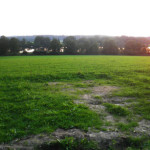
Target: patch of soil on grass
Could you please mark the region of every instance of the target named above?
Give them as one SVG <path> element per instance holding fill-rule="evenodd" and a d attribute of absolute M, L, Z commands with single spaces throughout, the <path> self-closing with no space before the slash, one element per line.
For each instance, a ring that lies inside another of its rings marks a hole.
<path fill-rule="evenodd" d="M 150 121 L 148 120 L 142 120 L 138 123 L 139 125 L 140 126 L 136 127 L 135 126 L 134 133 L 138 133 L 139 134 L 140 133 L 142 135 L 146 135 L 150 136 Z"/>
<path fill-rule="evenodd" d="M 79 139 L 85 138 L 86 137 L 86 133 L 78 129 L 73 129 L 67 130 L 61 129 L 57 129 L 56 131 L 52 133 L 52 137 L 53 136 L 58 139 L 64 139 L 66 137 L 73 137 Z"/>
<path fill-rule="evenodd" d="M 105 118 L 106 121 L 109 122 L 115 123 L 116 121 L 112 115 L 107 115 Z"/>
<path fill-rule="evenodd" d="M 92 91 L 94 95 L 104 96 L 108 95 L 112 93 L 112 91 L 120 89 L 118 87 L 112 86 L 96 86 L 98 87 L 94 87 L 93 86 Z"/>
<path fill-rule="evenodd" d="M 121 103 L 128 103 L 126 101 L 130 98 L 124 97 L 113 97 L 111 98 L 105 98 L 103 101 L 103 102 L 108 103 L 118 104 Z"/>
<path fill-rule="evenodd" d="M 104 125 L 103 128 L 105 128 L 108 133 L 110 132 L 121 133 L 117 127 L 116 128 L 116 123 L 121 123 L 128 124 L 127 118 L 125 117 L 117 117 L 117 118 L 111 114 L 107 112 L 103 103 L 109 103 L 123 107 L 128 107 L 129 105 L 137 103 L 138 102 L 129 101 L 129 99 L 133 99 L 135 98 L 127 97 L 112 97 L 112 92 L 119 90 L 119 88 L 114 86 L 99 86 L 95 87 L 90 87 L 91 93 L 80 95 L 80 99 L 73 101 L 77 104 L 84 104 L 90 108 L 92 110 L 100 114 L 100 118 L 101 117 L 103 116 L 103 120 L 104 122 L 108 122 L 111 125 Z M 146 135 L 150 135 L 150 122 L 148 126 L 148 122 L 144 121 L 138 123 L 139 125 L 139 126 L 134 128 L 136 129 L 132 132 L 131 131 L 131 135 L 136 135 L 134 134 L 135 132 L 137 136 Z"/>
<path fill-rule="evenodd" d="M 89 140 L 93 140 L 97 142 L 101 148 L 105 149 L 105 150 L 109 148 L 112 144 L 113 146 L 113 141 L 116 140 L 117 142 L 116 146 L 117 145 L 119 145 L 121 140 L 126 137 L 122 133 L 116 132 L 105 132 L 101 131 L 96 133 L 92 132 L 87 132 L 87 133 L 78 129 L 62 130 L 64 129 L 58 129 L 50 135 L 49 136 L 45 134 L 41 135 L 31 136 L 25 139 L 24 139 L 17 141 L 12 141 L 11 144 L 0 145 L 0 149 L 3 150 L 8 150 L 12 149 L 14 150 L 18 149 L 25 150 L 32 150 L 36 148 L 34 147 L 40 147 L 41 144 L 44 144 L 56 141 L 58 141 L 65 138 L 66 137 L 73 137 L 78 140 L 83 139 L 85 138 Z"/>
<path fill-rule="evenodd" d="M 82 94 L 79 96 L 80 98 L 76 100 L 74 100 L 74 103 L 79 104 L 83 104 L 87 106 L 92 110 L 100 114 L 100 117 L 104 116 L 103 117 L 104 122 L 110 122 L 111 125 L 107 126 L 104 126 L 109 132 L 111 128 L 112 131 L 118 131 L 116 128 L 116 123 L 126 123 L 128 122 L 125 117 L 121 117 L 117 118 L 115 117 L 111 114 L 107 112 L 103 103 L 109 103 L 123 107 L 127 107 L 138 102 L 133 101 L 134 98 L 128 97 L 112 97 L 112 93 L 116 91 L 120 90 L 120 88 L 115 86 L 91 86 L 86 88 L 78 87 L 73 87 L 73 84 L 68 84 L 69 86 L 69 88 L 62 88 L 63 91 L 68 91 L 71 95 L 71 93 L 77 91 L 75 90 L 81 91 L 86 90 L 91 91 L 87 93 L 85 92 L 82 96 Z M 148 123 L 145 121 L 140 121 L 138 127 L 135 127 L 134 133 L 136 133 L 140 135 L 144 133 L 149 134 L 148 130 L 150 130 Z M 86 80 L 88 81 L 79 82 L 81 83 L 89 85 L 89 84 L 94 85 L 93 81 L 91 80 Z M 63 84 L 60 82 L 55 82 L 51 84 Z M 132 99 L 132 101 L 129 100 Z M 66 82 L 65 84 L 67 85 Z"/>
<path fill-rule="evenodd" d="M 48 82 L 48 85 L 58 85 L 62 82 Z"/>
<path fill-rule="evenodd" d="M 46 142 L 50 142 L 55 140 L 49 136 L 51 135 L 45 134 L 38 134 L 40 135 L 35 135 L 29 136 L 25 138 L 19 139 L 17 139 L 8 144 L 4 144 L 0 145 L 0 150 L 33 150 L 36 145 L 40 145 Z"/>
<path fill-rule="evenodd" d="M 85 132 L 79 129 L 72 129 L 66 130 L 62 129 L 58 129 L 50 135 L 46 134 L 42 134 L 30 136 L 23 139 L 15 140 L 10 143 L 11 144 L 6 144 L 0 145 L 0 150 L 11 149 L 22 149 L 27 150 L 34 149 L 35 146 L 39 146 L 44 143 L 51 143 L 49 142 L 60 140 L 65 138 L 66 137 L 73 137 L 77 139 L 81 139 L 86 138 L 89 140 L 93 140 L 97 142 L 102 149 L 106 150 L 110 147 L 114 146 L 115 145 L 115 149 L 117 150 L 121 150 L 125 149 L 127 145 L 123 145 L 128 137 L 132 135 L 136 137 L 136 136 L 141 137 L 139 136 L 148 135 L 150 138 L 150 121 L 145 120 L 141 120 L 138 124 L 140 125 L 136 127 L 135 127 L 133 131 L 129 135 L 124 132 L 119 131 L 115 125 L 115 124 L 120 122 L 125 123 L 127 122 L 126 118 L 124 117 L 115 118 L 113 115 L 107 112 L 103 103 L 109 103 L 125 107 L 133 103 L 127 100 L 131 98 L 123 97 L 112 97 L 112 92 L 119 90 L 119 87 L 113 86 L 92 86 L 85 88 L 77 87 L 73 87 L 73 84 L 70 84 L 62 82 L 49 82 L 48 85 L 53 86 L 60 86 L 62 91 L 67 92 L 69 93 L 67 94 L 72 94 L 73 92 L 87 90 L 92 92 L 83 92 L 84 94 L 79 95 L 79 99 L 73 101 L 78 105 L 79 104 L 83 104 L 87 106 L 92 110 L 99 114 L 101 119 L 105 122 L 102 128 L 105 128 L 105 130 L 98 131 L 94 131 L 89 128 L 88 132 Z M 83 81 L 83 83 L 93 85 L 93 81 L 89 80 L 90 81 Z M 115 140 L 115 144 L 114 143 Z"/>
<path fill-rule="evenodd" d="M 95 105 L 91 104 L 87 104 L 88 107 L 92 110 L 100 114 L 104 112 L 105 111 L 105 107 L 102 105 L 97 105 L 93 104 Z"/>

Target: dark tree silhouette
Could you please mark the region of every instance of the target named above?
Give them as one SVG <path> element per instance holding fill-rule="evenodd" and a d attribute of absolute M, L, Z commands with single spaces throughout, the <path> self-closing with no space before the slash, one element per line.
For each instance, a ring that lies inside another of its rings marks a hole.
<path fill-rule="evenodd" d="M 95 36 L 69 36 L 64 39 L 62 44 L 58 39 L 53 38 L 52 42 L 48 37 L 40 36 L 36 36 L 33 43 L 33 41 L 31 41 L 23 39 L 20 41 L 16 38 L 11 38 L 11 39 L 4 37 L 6 36 L 1 36 L 3 37 L 0 37 L 0 55 L 13 54 L 13 55 L 18 53 L 20 49 L 21 50 L 25 50 L 27 48 L 34 48 L 35 50 L 33 54 L 40 55 L 54 54 L 59 54 L 60 49 L 61 47 L 63 48 L 64 46 L 64 53 L 62 49 L 61 55 L 62 54 L 66 54 L 73 55 L 80 54 L 91 55 L 95 54 L 95 55 L 99 54 L 114 55 L 120 54 L 124 55 L 149 55 L 150 53 L 149 46 L 150 42 L 150 38 L 148 37 L 129 37 L 125 36 L 117 37 Z"/>
<path fill-rule="evenodd" d="M 25 50 L 26 47 L 27 49 L 26 44 L 27 43 L 25 39 L 23 38 L 20 42 L 21 49 L 24 50 Z"/>
<path fill-rule="evenodd" d="M 59 40 L 54 38 L 51 42 L 50 46 L 51 44 L 51 47 L 53 54 L 58 54 L 60 50 L 61 46 L 61 44 Z"/>
<path fill-rule="evenodd" d="M 67 54 L 77 54 L 77 42 L 76 38 L 72 36 L 70 36 L 66 37 L 63 41 L 64 45 L 64 53 Z"/>
<path fill-rule="evenodd" d="M 34 43 L 29 41 L 27 41 L 25 45 L 25 48 L 30 48 L 28 49 L 33 48 L 34 48 Z"/>
<path fill-rule="evenodd" d="M 118 48 L 115 42 L 111 39 L 106 39 L 104 42 L 103 46 L 103 50 L 102 53 L 108 55 L 114 55 L 118 54 Z"/>
<path fill-rule="evenodd" d="M 127 41 L 125 45 L 124 55 L 125 54 L 130 55 L 136 55 L 141 54 L 145 51 L 142 50 L 143 45 L 140 41 L 136 39 L 132 39 L 132 40 Z"/>
<path fill-rule="evenodd" d="M 34 47 L 38 49 L 38 50 L 41 49 L 47 48 L 48 50 L 50 47 L 50 39 L 46 37 L 41 36 L 37 36 L 34 41 Z"/>
<path fill-rule="evenodd" d="M 9 47 L 9 39 L 4 36 L 1 36 L 0 41 L 0 55 L 6 55 L 8 51 Z"/>
<path fill-rule="evenodd" d="M 20 48 L 20 41 L 16 38 L 11 38 L 9 42 L 9 46 L 10 46 L 11 53 L 15 54 L 19 52 Z"/>
<path fill-rule="evenodd" d="M 78 38 L 77 45 L 77 46 L 79 54 L 86 54 L 86 52 L 89 47 L 89 42 L 87 38 L 80 38 L 79 40 Z"/>
<path fill-rule="evenodd" d="M 50 47 L 50 44 L 51 42 L 49 38 L 48 37 L 44 37 L 43 42 L 43 47 L 47 49 L 51 48 Z"/>
<path fill-rule="evenodd" d="M 94 38 L 89 38 L 88 40 L 88 44 L 86 52 L 86 54 L 98 54 L 98 52 L 99 48 L 98 50 L 99 45 L 98 41 Z"/>

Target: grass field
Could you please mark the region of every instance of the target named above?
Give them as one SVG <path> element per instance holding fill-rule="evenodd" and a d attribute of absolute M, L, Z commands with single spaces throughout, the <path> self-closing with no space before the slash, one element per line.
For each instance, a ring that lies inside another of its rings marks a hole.
<path fill-rule="evenodd" d="M 77 105 L 72 101 L 78 98 L 79 95 L 89 91 L 77 91 L 73 94 L 70 94 L 66 91 L 62 91 L 60 85 L 56 86 L 48 83 L 53 82 L 58 82 L 67 86 L 71 84 L 74 88 L 78 87 L 82 88 L 93 86 L 90 84 L 85 83 L 82 81 L 92 81 L 92 84 L 99 85 L 111 85 L 120 87 L 120 90 L 114 93 L 113 96 L 135 98 L 130 100 L 136 102 L 126 108 L 119 108 L 110 104 L 104 104 L 108 112 L 118 114 L 118 110 L 122 116 L 128 116 L 129 123 L 125 124 L 119 123 L 116 125 L 120 131 L 127 131 L 138 124 L 135 116 L 140 116 L 140 119 L 150 120 L 150 57 L 138 56 L 16 56 L 12 57 L 0 57 L 0 143 L 8 142 L 14 139 L 24 137 L 28 135 L 41 133 L 44 132 L 50 133 L 54 131 L 58 128 L 68 129 L 73 128 L 78 128 L 87 131 L 89 126 L 103 131 L 103 126 L 105 123 L 100 115 L 90 109 L 86 106 L 81 104 Z M 98 96 L 94 98 L 101 99 Z"/>

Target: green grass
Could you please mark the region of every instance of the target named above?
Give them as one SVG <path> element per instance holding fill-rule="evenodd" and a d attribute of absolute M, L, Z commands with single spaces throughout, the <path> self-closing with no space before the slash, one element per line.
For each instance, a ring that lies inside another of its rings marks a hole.
<path fill-rule="evenodd" d="M 136 122 L 132 122 L 134 121 L 127 123 L 129 124 L 121 123 L 117 123 L 118 128 L 122 131 L 132 131 L 134 127 L 138 126 L 138 123 Z"/>
<path fill-rule="evenodd" d="M 102 124 L 101 118 L 94 112 L 83 105 L 77 105 L 73 103 L 73 100 L 75 95 L 69 96 L 67 92 L 61 92 L 61 86 L 50 86 L 47 82 L 60 82 L 72 84 L 75 87 L 85 88 L 94 86 L 93 83 L 80 83 L 80 81 L 90 80 L 94 81 L 95 85 L 112 85 L 121 87 L 119 92 L 113 94 L 116 96 L 135 97 L 136 104 L 130 107 L 132 108 L 134 114 L 139 114 L 143 118 L 150 120 L 150 103 L 149 99 L 150 95 L 150 61 L 149 57 L 129 56 L 14 56 L 10 57 L 0 57 L 0 143 L 10 141 L 16 138 L 20 138 L 28 135 L 37 134 L 43 132 L 51 133 L 58 128 L 62 128 L 66 129 L 73 128 L 79 128 L 86 131 L 88 127 L 101 128 Z M 123 116 L 127 114 L 127 111 L 119 107 L 119 111 Z M 76 96 L 84 93 L 81 91 L 75 91 Z M 118 111 L 118 106 L 116 110 Z"/>
<path fill-rule="evenodd" d="M 133 105 L 133 109 L 134 109 L 136 113 L 141 114 L 142 111 L 142 114 L 143 118 L 150 120 L 150 101 L 143 99 L 141 100 L 140 100 L 138 104 Z"/>
<path fill-rule="evenodd" d="M 90 127 L 95 127 L 100 128 L 102 122 L 97 114 L 93 112 L 83 105 L 75 105 L 72 100 L 74 98 L 61 92 L 56 88 L 51 91 L 51 87 L 46 86 L 42 83 L 17 82 L 9 82 L 6 86 L 3 82 L 3 90 L 1 90 L 1 95 L 0 102 L 1 100 L 0 109 L 1 113 L 0 114 L 0 121 L 1 119 L 0 126 L 1 130 L 0 131 L 0 141 L 3 142 L 7 141 L 27 135 L 40 133 L 41 132 L 51 132 L 58 128 L 62 128 L 66 129 L 71 128 L 80 128 L 86 131 Z"/>
<path fill-rule="evenodd" d="M 66 137 L 65 139 L 56 141 L 49 143 L 45 143 L 40 146 L 34 149 L 39 150 L 49 150 L 47 149 L 54 150 L 100 150 L 99 146 L 97 145 L 99 144 L 94 141 L 90 141 L 86 139 L 75 139 L 72 137 Z"/>
<path fill-rule="evenodd" d="M 102 97 L 98 95 L 95 95 L 92 97 L 98 100 L 102 100 Z"/>
<path fill-rule="evenodd" d="M 107 111 L 112 114 L 118 116 L 127 116 L 129 113 L 128 109 L 124 108 L 125 107 L 118 106 L 114 104 L 104 103 L 104 107 L 105 106 Z"/>
<path fill-rule="evenodd" d="M 142 150 L 140 149 L 145 150 L 149 150 L 150 148 L 150 141 L 146 139 L 148 138 L 146 137 L 142 136 L 144 137 L 131 137 L 127 138 L 125 144 L 129 146 L 128 147 L 127 150 Z"/>

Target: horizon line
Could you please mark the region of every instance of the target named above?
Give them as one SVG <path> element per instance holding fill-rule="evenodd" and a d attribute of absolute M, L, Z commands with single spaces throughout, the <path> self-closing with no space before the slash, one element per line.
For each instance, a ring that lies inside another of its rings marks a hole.
<path fill-rule="evenodd" d="M 87 35 L 89 34 L 85 35 L 86 34 L 33 34 L 31 35 L 0 35 L 1 36 L 11 37 L 15 37 L 19 36 L 17 37 L 22 36 L 101 36 L 116 37 L 142 37 L 149 38 L 150 36 L 140 36 L 126 35 L 108 35 L 94 34 L 90 35 L 92 34 Z"/>

